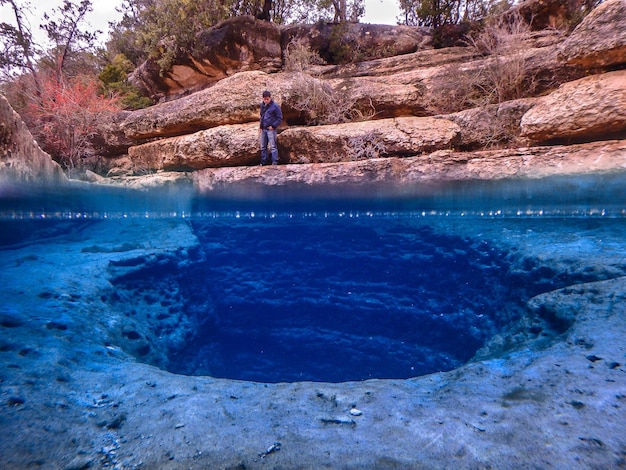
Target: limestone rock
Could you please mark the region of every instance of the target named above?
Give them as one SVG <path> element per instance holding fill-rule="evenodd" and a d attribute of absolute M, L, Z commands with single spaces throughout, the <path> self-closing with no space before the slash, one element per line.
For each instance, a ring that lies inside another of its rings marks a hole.
<path fill-rule="evenodd" d="M 337 78 L 371 76 L 384 76 L 427 69 L 435 70 L 439 67 L 456 64 L 460 67 L 466 67 L 474 61 L 480 63 L 484 56 L 473 48 L 456 46 L 439 49 L 421 49 L 412 53 L 339 65 L 312 67 L 314 72 L 325 78 Z M 554 50 L 563 40 L 562 33 L 556 30 L 534 31 L 520 38 L 525 50 L 533 50 L 547 48 Z M 551 67 L 550 57 L 545 60 L 544 66 Z"/>
<path fill-rule="evenodd" d="M 524 114 L 537 103 L 537 98 L 525 98 L 477 108 L 473 108 L 450 114 L 437 116 L 455 122 L 461 129 L 460 139 L 456 147 L 465 150 L 470 150 L 511 143 L 516 141 L 519 137 L 520 131 L 520 121 Z"/>
<path fill-rule="evenodd" d="M 430 29 L 403 25 L 398 26 L 357 23 L 348 23 L 338 24 L 322 22 L 308 25 L 297 25 L 289 26 L 283 29 L 281 42 L 284 51 L 292 43 L 298 43 L 309 47 L 329 63 L 335 63 L 341 45 L 363 56 L 362 60 L 407 54 L 424 49 L 432 49 Z M 343 41 L 340 46 L 333 46 L 333 40 L 339 32 Z"/>
<path fill-rule="evenodd" d="M 271 89 L 280 103 L 279 81 L 266 73 L 257 71 L 239 73 L 220 81 L 212 87 L 179 99 L 132 112 L 122 124 L 125 134 L 132 139 L 175 136 L 222 125 L 243 123 L 258 120 L 260 97 L 264 89 Z"/>
<path fill-rule="evenodd" d="M 121 155 L 126 153 L 129 147 L 138 143 L 130 139 L 125 135 L 121 125 L 130 113 L 128 110 L 111 115 L 111 119 L 105 122 L 99 122 L 98 127 L 99 131 L 92 139 L 92 143 L 95 151 L 98 155 L 106 157 L 112 157 Z"/>
<path fill-rule="evenodd" d="M 238 16 L 224 21 L 199 35 L 194 53 L 178 60 L 165 74 L 161 74 L 159 67 L 154 61 L 148 60 L 133 73 L 131 81 L 153 99 L 172 98 L 202 89 L 240 71 L 261 70 L 272 73 L 280 70 L 282 59 L 279 28 L 271 22 L 257 20 L 250 16 Z"/>
<path fill-rule="evenodd" d="M 12 108 L 4 96 L 0 95 L 0 187 L 8 184 L 23 183 L 49 185 L 47 184 L 62 184 L 68 181 L 60 166 L 46 153 L 41 149 L 20 117 Z"/>
<path fill-rule="evenodd" d="M 134 166 L 130 158 L 126 154 L 121 156 L 110 158 L 105 159 L 104 161 L 106 165 L 103 169 L 103 173 L 105 173 L 107 177 L 111 177 L 127 175 L 132 175 L 134 171 Z"/>
<path fill-rule="evenodd" d="M 329 126 L 297 127 L 290 128 L 280 133 L 278 141 L 281 161 L 295 163 L 350 161 L 382 155 L 389 156 L 415 155 L 429 151 L 451 147 L 458 137 L 459 129 L 457 125 L 445 119 L 405 117 L 400 118 L 350 123 Z M 253 165 L 260 161 L 258 142 L 258 123 L 219 126 L 187 135 L 163 139 L 129 148 L 134 174 L 143 174 L 155 171 L 189 171 L 215 167 Z"/>
<path fill-rule="evenodd" d="M 327 81 L 335 93 L 347 101 L 352 102 L 354 107 L 362 112 L 366 116 L 370 115 L 375 119 L 403 116 L 425 116 L 429 114 L 423 99 L 425 87 L 418 81 L 403 83 L 396 82 L 393 76 L 386 77 L 360 77 L 336 79 L 331 79 Z"/>
<path fill-rule="evenodd" d="M 575 64 L 590 68 L 601 67 L 626 63 L 626 0 L 608 0 L 600 5 L 590 13 L 561 46 L 558 59 L 570 64 Z"/>
<path fill-rule="evenodd" d="M 190 133 L 220 125 L 258 121 L 259 94 L 265 89 L 271 90 L 277 102 L 281 104 L 286 123 L 293 125 L 305 123 L 306 118 L 297 102 L 303 96 L 313 96 L 312 87 L 329 88 L 347 102 L 351 102 L 366 116 L 370 113 L 374 119 L 411 115 L 422 116 L 457 111 L 463 102 L 460 89 L 464 83 L 472 83 L 476 75 L 493 62 L 494 58 L 477 58 L 468 62 L 462 60 L 475 58 L 472 53 L 453 48 L 455 53 L 442 53 L 440 60 L 425 52 L 407 55 L 406 60 L 397 58 L 374 61 L 375 68 L 367 73 L 358 66 L 334 68 L 318 77 L 293 72 L 268 74 L 260 71 L 241 72 L 221 80 L 211 87 L 176 100 L 159 104 L 130 114 L 122 125 L 125 133 L 129 138 L 137 140 L 155 137 L 167 137 Z M 582 72 L 576 67 L 567 66 L 556 60 L 556 45 L 527 49 L 523 53 L 527 76 L 537 85 L 537 92 L 544 91 L 545 87 L 580 77 Z M 447 97 L 447 91 L 452 91 L 456 96 Z"/>
<path fill-rule="evenodd" d="M 591 76 L 564 84 L 559 89 L 547 96 L 540 99 L 539 103 L 524 115 L 521 122 L 521 135 L 537 142 L 560 141 L 591 141 L 612 136 L 623 137 L 626 133 L 626 71 L 622 70 Z"/>
<path fill-rule="evenodd" d="M 286 159 L 291 163 L 311 163 L 349 161 L 384 156 L 410 156 L 445 148 L 450 148 L 457 140 L 460 132 L 457 125 L 445 119 L 409 117 L 359 122 L 325 126 L 293 128 L 288 129 L 279 135 L 279 145 L 282 152 L 281 160 Z"/>
<path fill-rule="evenodd" d="M 249 165 L 260 161 L 258 146 L 258 123 L 227 125 L 201 131 L 188 135 L 164 139 L 129 148 L 129 156 L 132 161 L 135 175 L 157 170 L 174 171 L 183 171 L 196 170 L 209 167 Z"/>
<path fill-rule="evenodd" d="M 343 100 L 352 102 L 365 113 L 371 112 L 376 117 L 388 117 L 402 115 L 424 115 L 424 106 L 420 99 L 422 95 L 419 82 L 409 80 L 405 83 L 382 77 L 359 77 L 352 79 L 323 80 L 300 73 L 288 73 L 268 74 L 258 71 L 239 73 L 220 81 L 212 87 L 174 101 L 162 103 L 148 108 L 132 112 L 122 124 L 125 134 L 132 139 L 144 139 L 154 137 L 166 137 L 190 133 L 220 125 L 258 121 L 261 91 L 270 89 L 274 98 L 281 105 L 286 124 L 303 123 L 304 114 L 297 102 L 313 94 L 314 88 L 334 90 Z"/>
<path fill-rule="evenodd" d="M 476 57 L 475 53 L 461 48 L 453 48 L 451 52 L 444 51 L 437 61 L 428 55 L 429 51 L 412 54 L 399 58 L 371 61 L 373 66 L 370 70 L 358 64 L 335 69 L 323 75 L 334 90 L 355 101 L 361 110 L 373 109 L 375 113 L 374 118 L 405 116 L 424 116 L 457 112 L 467 106 L 467 97 L 476 92 L 471 88 L 477 77 L 485 76 L 485 69 L 496 73 L 506 57 Z M 518 56 L 511 58 L 514 64 L 523 63 L 523 77 L 534 85 L 533 92 L 538 94 L 547 91 L 557 84 L 580 78 L 585 72 L 579 67 L 568 66 L 556 60 L 557 46 L 550 41 L 545 47 L 531 47 L 520 50 Z M 484 83 L 485 88 L 493 87 L 493 83 Z M 340 77 L 348 74 L 348 78 Z"/>
<path fill-rule="evenodd" d="M 193 186 L 193 179 L 190 173 L 177 171 L 175 172 L 161 172 L 130 176 L 113 176 L 107 179 L 106 183 L 113 186 L 126 188 L 134 190 L 150 192 L 151 191 L 174 191 L 180 198 L 183 191 L 187 191 Z"/>
<path fill-rule="evenodd" d="M 428 155 L 403 158 L 380 158 L 340 163 L 321 163 L 282 165 L 274 167 L 232 167 L 199 170 L 193 174 L 194 184 L 200 192 L 226 189 L 233 190 L 241 189 L 250 194 L 251 187 L 298 185 L 304 186 L 341 185 L 364 185 L 371 189 L 371 185 L 378 183 L 385 185 L 394 184 L 396 189 L 408 184 L 444 181 L 453 181 L 483 179 L 524 178 L 540 178 L 550 176 L 617 172 L 626 170 L 626 140 L 620 140 L 565 146 L 553 146 L 495 150 L 467 153 L 448 151 L 439 151 Z"/>
<path fill-rule="evenodd" d="M 226 20 L 199 35 L 197 39 L 198 43 L 197 59 L 207 66 L 209 70 L 216 69 L 230 75 L 238 71 L 253 70 L 260 70 L 271 72 L 280 70 L 282 63 L 282 53 L 280 41 L 280 28 L 272 22 L 258 20 L 251 16 L 238 16 Z"/>
<path fill-rule="evenodd" d="M 569 22 L 571 17 L 579 11 L 583 5 L 584 0 L 523 0 L 508 11 L 503 14 L 505 18 L 509 17 L 513 14 L 519 13 L 522 17 L 533 29 L 537 30 L 549 28 L 558 28 L 566 26 Z"/>

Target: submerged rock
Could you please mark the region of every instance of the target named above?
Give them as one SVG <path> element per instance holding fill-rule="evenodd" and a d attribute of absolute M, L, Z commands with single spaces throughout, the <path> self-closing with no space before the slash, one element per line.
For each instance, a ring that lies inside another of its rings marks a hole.
<path fill-rule="evenodd" d="M 0 322 L 4 433 L 0 453 L 6 470 L 35 466 L 55 468 L 93 466 L 139 468 L 294 468 L 381 469 L 448 466 L 458 468 L 498 467 L 611 468 L 619 464 L 624 444 L 623 432 L 626 379 L 623 338 L 626 333 L 626 280 L 623 263 L 623 222 L 619 220 L 457 218 L 428 219 L 444 234 L 457 233 L 472 246 L 489 254 L 490 246 L 507 251 L 518 272 L 527 273 L 526 261 L 532 256 L 534 273 L 559 277 L 561 262 L 595 282 L 580 282 L 536 295 L 527 303 L 523 322 L 501 335 L 491 353 L 453 370 L 405 380 L 369 380 L 341 383 L 303 382 L 273 384 L 172 374 L 140 362 L 126 351 L 142 354 L 153 340 L 147 359 L 159 348 L 185 341 L 184 332 L 198 329 L 186 320 L 177 330 L 179 318 L 210 310 L 210 300 L 191 311 L 179 299 L 181 282 L 162 282 L 175 276 L 167 260 L 187 263 L 199 243 L 187 220 L 137 218 L 106 222 L 80 221 L 78 228 L 58 232 L 44 244 L 38 231 L 31 243 L 1 251 L 4 316 L 18 319 Z M 228 288 L 253 293 L 255 285 L 236 283 L 236 273 L 225 270 L 233 279 Z M 218 237 L 203 249 L 218 254 L 223 248 Z M 386 244 L 380 243 L 380 262 L 392 266 L 395 260 L 386 258 Z M 122 281 L 134 289 L 132 295 L 116 292 Z M 454 281 L 444 277 L 438 280 L 454 292 Z M 423 222 L 414 219 L 406 225 L 417 231 Z M 242 219 L 223 220 L 235 230 Z M 284 281 L 306 283 L 307 279 L 290 277 Z M 275 238 L 266 238 L 266 248 L 278 242 Z M 613 267 L 614 271 L 597 271 L 599 265 Z M 207 325 L 207 334 L 220 325 Z M 616 230 L 607 232 L 607 221 Z"/>

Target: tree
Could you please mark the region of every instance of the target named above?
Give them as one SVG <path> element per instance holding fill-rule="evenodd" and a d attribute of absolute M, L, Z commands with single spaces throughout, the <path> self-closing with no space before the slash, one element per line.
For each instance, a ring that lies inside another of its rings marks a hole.
<path fill-rule="evenodd" d="M 506 0 L 399 0 L 400 9 L 403 16 L 402 23 L 409 25 L 431 26 L 435 29 L 445 25 L 457 24 L 462 21 L 465 22 L 481 20 L 497 9 L 502 9 L 502 4 L 506 4 L 507 7 L 513 3 Z"/>
<path fill-rule="evenodd" d="M 118 97 L 120 105 L 127 109 L 139 109 L 147 107 L 153 104 L 151 99 L 142 95 L 139 89 L 128 81 L 128 74 L 132 71 L 133 67 L 126 57 L 121 54 L 119 54 L 112 59 L 111 63 L 107 64 L 99 74 L 98 77 L 102 85 L 102 94 L 107 96 Z"/>
<path fill-rule="evenodd" d="M 28 3 L 19 4 L 19 0 L 0 0 L 0 4 L 10 4 L 15 16 L 15 24 L 0 23 L 3 45 L 0 65 L 6 78 L 3 84 L 4 92 L 15 109 L 19 112 L 40 145 L 71 172 L 93 155 L 92 139 L 97 132 L 100 124 L 107 121 L 108 114 L 120 110 L 116 94 L 105 95 L 101 91 L 101 84 L 96 77 L 99 64 L 95 42 L 98 32 L 83 29 L 84 17 L 92 8 L 91 0 L 65 0 L 62 6 L 44 15 L 44 22 L 42 26 L 53 46 L 47 50 L 35 44 L 26 17 L 29 7 Z"/>
<path fill-rule="evenodd" d="M 39 82 L 37 70 L 35 63 L 37 58 L 40 53 L 38 48 L 33 42 L 32 34 L 29 26 L 26 20 L 26 15 L 29 11 L 29 4 L 20 5 L 14 0 L 0 0 L 0 5 L 9 4 L 14 12 L 16 25 L 14 26 L 4 22 L 0 23 L 0 37 L 2 40 L 3 47 L 0 53 L 0 70 L 5 78 L 25 70 L 29 72 L 33 80 L 36 93 L 39 97 L 41 88 Z"/>
<path fill-rule="evenodd" d="M 84 166 L 85 161 L 94 156 L 92 139 L 99 131 L 99 124 L 110 119 L 111 114 L 119 111 L 118 99 L 105 97 L 98 93 L 100 83 L 93 77 L 81 76 L 68 80 L 59 81 L 56 74 L 49 74 L 42 78 L 42 95 L 41 100 L 29 102 L 22 112 L 22 116 L 33 135 L 45 151 L 51 154 L 70 174 L 76 169 Z"/>
<path fill-rule="evenodd" d="M 197 34 L 229 16 L 234 4 L 232 0 L 221 1 L 211 0 L 198 1 L 190 0 L 124 0 L 119 10 L 124 14 L 120 22 L 113 24 L 107 47 L 111 55 L 122 54 L 137 67 L 148 58 L 155 60 L 163 71 L 167 70 L 175 60 L 193 51 L 195 47 Z M 238 2 L 239 8 L 250 8 L 251 1 Z"/>
<path fill-rule="evenodd" d="M 48 22 L 41 25 L 53 45 L 48 58 L 50 64 L 56 71 L 57 79 L 61 80 L 61 75 L 67 67 L 70 60 L 76 55 L 82 52 L 93 50 L 95 42 L 101 31 L 88 31 L 80 28 L 86 14 L 93 10 L 92 0 L 81 0 L 80 3 L 75 3 L 71 0 L 64 0 L 63 5 L 54 10 L 52 17 L 45 13 L 44 20 Z"/>
<path fill-rule="evenodd" d="M 33 79 L 35 86 L 35 93 L 38 97 L 42 91 L 38 76 L 42 70 L 55 70 L 58 80 L 62 73 L 66 73 L 73 59 L 85 59 L 85 53 L 94 51 L 96 38 L 100 31 L 90 31 L 81 29 L 86 14 L 92 10 L 92 0 L 81 0 L 79 4 L 72 0 L 65 0 L 63 5 L 52 11 L 52 14 L 44 14 L 45 23 L 40 26 L 46 33 L 53 45 L 51 49 L 47 50 L 33 42 L 33 36 L 26 18 L 31 9 L 28 2 L 20 3 L 16 0 L 0 0 L 0 4 L 9 4 L 14 12 L 15 25 L 0 22 L 0 36 L 3 40 L 3 47 L 0 57 L 0 67 L 5 77 L 28 73 Z"/>
<path fill-rule="evenodd" d="M 357 21 L 364 13 L 364 0 L 124 0 L 120 9 L 124 16 L 118 23 L 112 25 L 107 48 L 111 55 L 123 54 L 127 58 L 137 67 L 147 59 L 152 59 L 159 65 L 161 72 L 165 72 L 176 60 L 194 54 L 198 34 L 225 19 L 242 15 L 249 15 L 279 24 L 298 22 L 333 21 L 339 23 L 349 21 Z"/>

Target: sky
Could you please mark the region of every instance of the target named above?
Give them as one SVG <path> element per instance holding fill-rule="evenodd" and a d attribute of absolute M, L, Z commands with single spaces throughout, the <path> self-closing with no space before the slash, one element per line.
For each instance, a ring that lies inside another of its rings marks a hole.
<path fill-rule="evenodd" d="M 99 30 L 105 33 L 100 36 L 100 40 L 103 44 L 107 38 L 108 26 L 110 22 L 119 20 L 122 15 L 114 10 L 122 2 L 119 0 L 111 0 L 107 1 L 93 1 L 93 11 L 86 16 L 86 22 L 95 30 Z M 397 25 L 396 19 L 399 14 L 398 4 L 397 0 L 365 0 L 365 14 L 360 23 L 384 24 Z M 31 1 L 32 11 L 32 15 L 29 15 L 29 20 L 31 27 L 31 31 L 35 37 L 40 43 L 45 41 L 45 34 L 38 28 L 41 21 L 41 17 L 44 11 L 50 12 L 55 8 L 63 3 L 62 0 L 47 0 L 46 2 L 36 1 Z M 14 18 L 12 10 L 6 4 L 0 8 L 0 21 L 14 24 Z M 45 7 L 41 5 L 45 3 Z"/>
<path fill-rule="evenodd" d="M 362 23 L 381 24 L 386 24 L 393 25 L 397 24 L 397 18 L 400 12 L 397 0 L 365 0 L 365 14 L 361 21 Z"/>

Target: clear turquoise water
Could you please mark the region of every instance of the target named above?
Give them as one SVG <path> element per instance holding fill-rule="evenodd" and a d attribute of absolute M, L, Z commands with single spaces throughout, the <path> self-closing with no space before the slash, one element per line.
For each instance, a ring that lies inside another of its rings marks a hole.
<path fill-rule="evenodd" d="M 626 186 L 624 174 L 601 177 L 557 178 L 542 180 L 435 184 L 391 190 L 383 187 L 310 189 L 245 187 L 200 196 L 183 187 L 144 192 L 78 187 L 62 192 L 5 188 L 0 195 L 0 248 L 10 250 L 36 242 L 44 250 L 46 237 L 71 239 L 79 224 L 98 224 L 102 231 L 125 221 L 166 219 L 190 226 L 201 248 L 191 258 L 173 259 L 161 266 L 138 269 L 134 275 L 110 279 L 114 288 L 123 295 L 108 300 L 111 310 L 130 317 L 147 304 L 134 301 L 147 293 L 194 326 L 184 345 L 177 345 L 158 366 L 177 373 L 270 382 L 310 380 L 336 382 L 374 378 L 406 378 L 457 367 L 471 358 L 492 336 L 517 321 L 528 298 L 556 288 L 606 277 L 615 266 L 589 274 L 578 272 L 562 273 L 549 265 L 520 270 L 515 246 L 531 253 L 551 252 L 545 245 L 562 241 L 552 254 L 559 259 L 601 255 L 605 244 L 613 254 L 626 247 Z M 161 332 L 147 340 L 148 350 L 155 347 L 162 330 L 176 328 L 164 315 L 150 327 Z M 165 279 L 176 286 L 176 300 L 164 287 Z M 132 352 L 141 361 L 142 350 Z"/>

